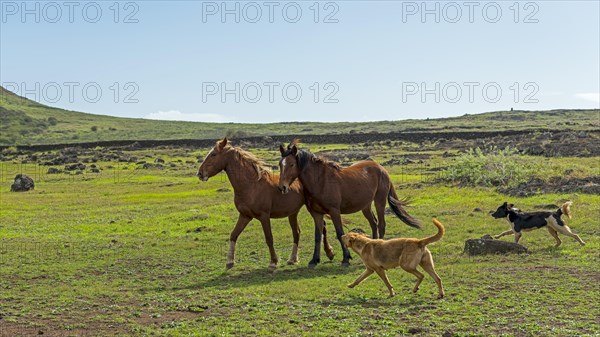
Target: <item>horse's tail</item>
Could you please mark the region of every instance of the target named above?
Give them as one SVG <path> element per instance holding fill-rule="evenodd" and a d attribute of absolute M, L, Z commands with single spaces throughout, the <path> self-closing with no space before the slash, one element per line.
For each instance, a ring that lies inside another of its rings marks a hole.
<path fill-rule="evenodd" d="M 403 207 L 409 204 L 407 200 L 399 200 L 395 190 L 392 183 L 390 181 L 390 188 L 388 194 L 388 203 L 391 209 L 396 216 L 402 221 L 406 224 L 412 227 L 421 229 L 420 221 L 413 217 L 409 215 Z"/>
<path fill-rule="evenodd" d="M 437 219 L 433 218 L 433 223 L 438 229 L 438 233 L 434 235 L 420 240 L 419 243 L 421 247 L 424 247 L 429 244 L 437 241 L 441 240 L 444 235 L 445 231 L 444 227 Z"/>

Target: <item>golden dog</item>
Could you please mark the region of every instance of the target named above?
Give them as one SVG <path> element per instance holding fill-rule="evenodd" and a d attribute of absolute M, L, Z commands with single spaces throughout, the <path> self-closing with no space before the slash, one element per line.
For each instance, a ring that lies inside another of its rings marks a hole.
<path fill-rule="evenodd" d="M 361 257 L 366 269 L 354 282 L 347 286 L 352 288 L 359 284 L 374 272 L 376 272 L 386 285 L 390 293 L 390 297 L 395 296 L 395 291 L 390 283 L 385 270 L 400 266 L 401 268 L 417 277 L 417 280 L 413 292 L 417 292 L 424 277 L 416 268 L 419 264 L 434 279 L 438 287 L 439 292 L 438 299 L 444 298 L 444 290 L 442 285 L 442 281 L 434 269 L 434 264 L 431 253 L 426 247 L 429 244 L 440 240 L 443 236 L 445 232 L 445 228 L 438 220 L 434 218 L 432 223 L 439 229 L 437 234 L 423 239 L 409 238 L 400 238 L 387 240 L 375 239 L 370 239 L 366 235 L 352 232 L 346 234 L 341 237 L 346 246 L 354 251 Z"/>

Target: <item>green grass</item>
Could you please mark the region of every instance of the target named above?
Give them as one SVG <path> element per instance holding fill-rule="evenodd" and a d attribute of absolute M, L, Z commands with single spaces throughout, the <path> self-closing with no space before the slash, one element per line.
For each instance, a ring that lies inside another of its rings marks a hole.
<path fill-rule="evenodd" d="M 459 187 L 436 184 L 414 164 L 389 167 L 399 195 L 413 198 L 409 212 L 425 222 L 422 232 L 411 228 L 388 216 L 388 237 L 422 237 L 436 232 L 429 219 L 436 215 L 448 230 L 442 241 L 429 246 L 446 290 L 446 299 L 435 300 L 437 290 L 434 282 L 427 276 L 417 294 L 411 294 L 414 277 L 398 269 L 387 272 L 398 295 L 389 299 L 383 282 L 374 275 L 353 290 L 345 287 L 364 270 L 356 254 L 349 268 L 342 268 L 339 244 L 333 240 L 336 257 L 313 270 L 306 268 L 313 248 L 313 224 L 305 209 L 300 214 L 301 229 L 300 265 L 285 265 L 292 243 L 290 226 L 282 219 L 272 220 L 276 251 L 280 259 L 279 269 L 273 274 L 267 272 L 269 259 L 260 224 L 253 220 L 238 240 L 236 267 L 225 272 L 227 241 L 237 217 L 232 192 L 216 192 L 230 185 L 222 173 L 203 184 L 194 177 L 195 163 L 162 170 L 106 169 L 99 175 L 40 175 L 34 192 L 9 193 L 8 182 L 20 167 L 5 162 L 0 193 L 0 336 L 58 335 L 63 336 L 247 336 L 264 335 L 297 336 L 401 336 L 406 335 L 439 336 L 446 332 L 453 336 L 592 336 L 600 334 L 598 305 L 600 301 L 598 265 L 600 253 L 598 211 L 600 196 L 584 194 L 549 194 L 526 198 L 507 197 L 485 187 Z M 573 200 L 574 218 L 567 223 L 588 243 L 583 247 L 565 236 L 558 249 L 545 229 L 525 233 L 522 240 L 531 254 L 498 256 L 470 257 L 463 254 L 464 240 L 507 230 L 507 222 L 493 219 L 486 213 L 507 200 L 528 211 L 538 204 L 558 203 L 563 199 Z M 547 167 L 589 166 L 592 158 L 550 158 Z M 369 227 L 360 213 L 343 216 L 348 228 Z M 170 157 L 171 149 L 152 154 L 168 161 L 194 159 L 195 153 Z M 435 153 L 425 164 L 448 166 L 452 160 Z M 393 149 L 382 148 L 372 154 L 376 159 L 394 155 Z M 276 161 L 275 151 L 255 149 L 271 163 Z M 326 149 L 315 143 L 310 148 L 316 151 Z M 344 150 L 343 144 L 326 148 Z M 101 167 L 117 164 L 97 163 Z"/>
<path fill-rule="evenodd" d="M 216 139 L 227 135 L 252 136 L 320 134 L 377 133 L 408 131 L 424 131 L 428 132 L 455 131 L 519 130 L 526 129 L 553 130 L 597 130 L 599 126 L 600 110 L 507 111 L 494 112 L 450 118 L 419 120 L 406 120 L 354 123 L 347 122 L 333 123 L 299 122 L 263 124 L 214 123 L 163 121 L 95 115 L 46 106 L 16 95 L 0 87 L 0 146 L 93 142 L 117 140 L 158 140 L 181 139 Z"/>

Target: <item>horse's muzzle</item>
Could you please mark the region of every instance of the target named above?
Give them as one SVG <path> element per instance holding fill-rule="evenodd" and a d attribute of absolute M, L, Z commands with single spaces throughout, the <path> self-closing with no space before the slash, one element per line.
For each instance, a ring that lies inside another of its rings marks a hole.
<path fill-rule="evenodd" d="M 289 191 L 289 187 L 285 186 L 280 186 L 279 189 L 280 190 L 282 194 L 287 194 Z"/>
<path fill-rule="evenodd" d="M 201 171 L 198 171 L 196 175 L 200 180 L 205 182 L 206 181 L 207 181 L 209 177 L 204 175 L 203 174 Z"/>

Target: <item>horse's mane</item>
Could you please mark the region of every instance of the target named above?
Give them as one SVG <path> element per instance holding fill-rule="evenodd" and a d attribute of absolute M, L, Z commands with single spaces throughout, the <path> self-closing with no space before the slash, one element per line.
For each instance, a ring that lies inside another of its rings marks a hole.
<path fill-rule="evenodd" d="M 233 151 L 236 159 L 240 162 L 242 166 L 246 167 L 250 167 L 256 171 L 258 179 L 256 180 L 261 180 L 262 177 L 266 175 L 271 175 L 271 170 L 267 164 L 263 161 L 258 158 L 253 154 L 238 147 L 227 146 L 230 148 L 230 151 Z"/>
<path fill-rule="evenodd" d="M 297 155 L 299 168 L 302 170 L 310 163 L 321 164 L 332 168 L 338 171 L 342 168 L 336 163 L 325 158 L 321 156 L 317 156 L 309 151 L 307 150 L 299 150 Z"/>

